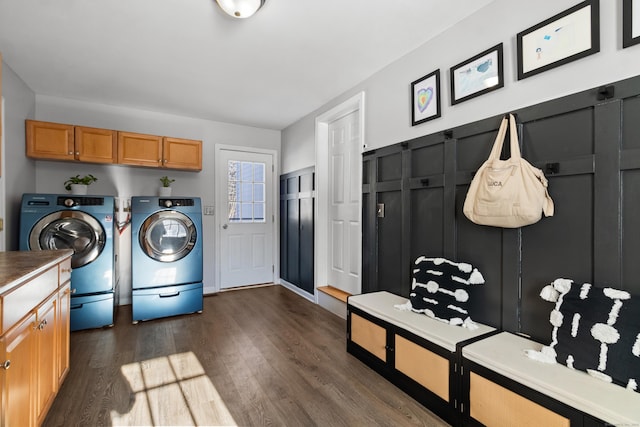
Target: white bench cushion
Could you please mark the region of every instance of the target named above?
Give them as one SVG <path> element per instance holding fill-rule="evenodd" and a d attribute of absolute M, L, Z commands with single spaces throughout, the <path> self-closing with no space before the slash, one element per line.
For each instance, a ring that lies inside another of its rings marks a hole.
<path fill-rule="evenodd" d="M 542 344 L 514 334 L 503 332 L 463 347 L 462 353 L 464 358 L 486 367 L 504 376 L 588 414 L 614 425 L 640 425 L 640 394 L 592 377 L 583 372 L 572 370 L 560 364 L 547 364 L 533 360 L 526 356 L 525 351 L 531 349 L 538 351 L 542 349 Z"/>
<path fill-rule="evenodd" d="M 470 331 L 466 328 L 451 325 L 431 318 L 425 315 L 409 311 L 398 310 L 393 306 L 405 304 L 409 299 L 384 291 L 351 296 L 347 303 L 378 318 L 423 338 L 451 352 L 455 352 L 457 343 L 494 331 L 495 328 L 477 323 L 478 329 Z"/>

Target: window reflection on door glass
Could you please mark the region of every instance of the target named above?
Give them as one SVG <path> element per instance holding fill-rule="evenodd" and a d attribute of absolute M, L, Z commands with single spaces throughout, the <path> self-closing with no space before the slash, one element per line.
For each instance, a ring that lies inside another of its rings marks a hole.
<path fill-rule="evenodd" d="M 228 220 L 232 222 L 253 223 L 265 223 L 265 170 L 266 164 L 259 162 L 245 162 L 230 160 L 228 164 Z"/>

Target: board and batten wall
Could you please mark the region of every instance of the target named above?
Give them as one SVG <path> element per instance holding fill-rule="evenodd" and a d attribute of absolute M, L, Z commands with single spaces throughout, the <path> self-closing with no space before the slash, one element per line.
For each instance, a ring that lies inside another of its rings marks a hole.
<path fill-rule="evenodd" d="M 472 122 L 630 77 L 640 75 L 640 45 L 622 49 L 622 0 L 600 0 L 600 52 L 521 81 L 517 81 L 516 46 L 516 34 L 577 4 L 580 0 L 546 0 L 535 2 L 524 0 L 496 0 L 414 51 L 389 65 L 358 85 L 283 130 L 282 135 L 282 172 L 285 173 L 315 165 L 315 118 L 362 91 L 366 93 L 364 138 L 367 151 Z M 450 105 L 449 68 L 499 43 L 504 43 L 504 88 L 454 106 Z M 417 126 L 411 127 L 410 83 L 437 69 L 441 72 L 442 117 Z"/>

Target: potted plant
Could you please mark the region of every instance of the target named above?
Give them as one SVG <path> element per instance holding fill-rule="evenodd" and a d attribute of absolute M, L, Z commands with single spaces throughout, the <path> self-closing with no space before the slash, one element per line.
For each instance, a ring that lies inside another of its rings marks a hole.
<path fill-rule="evenodd" d="M 92 183 L 98 180 L 96 177 L 91 174 L 88 174 L 82 177 L 78 175 L 70 177 L 67 181 L 64 182 L 65 189 L 69 191 L 73 194 L 77 194 L 82 195 L 87 194 L 87 187 Z"/>
<path fill-rule="evenodd" d="M 160 178 L 160 180 L 162 185 L 159 189 L 159 196 L 170 196 L 171 194 L 171 183 L 176 181 L 174 180 L 176 179 L 171 179 L 167 176 L 164 176 Z"/>

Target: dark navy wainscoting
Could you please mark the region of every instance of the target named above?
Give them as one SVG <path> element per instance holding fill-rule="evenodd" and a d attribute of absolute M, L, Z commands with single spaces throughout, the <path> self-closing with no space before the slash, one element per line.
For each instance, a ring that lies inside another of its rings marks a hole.
<path fill-rule="evenodd" d="M 410 295 L 412 262 L 420 255 L 444 257 L 473 264 L 483 273 L 487 284 L 474 287 L 471 293 L 471 317 L 476 321 L 512 332 L 524 333 L 541 342 L 549 342 L 551 329 L 548 318 L 552 306 L 537 296 L 542 287 L 559 277 L 619 288 L 640 295 L 640 161 L 640 76 L 611 84 L 616 94 L 595 88 L 516 111 L 523 157 L 544 171 L 549 181 L 549 191 L 555 203 L 555 215 L 521 229 L 503 229 L 472 224 L 461 212 L 465 196 L 474 173 L 488 156 L 502 118 L 497 116 L 368 152 L 363 155 L 363 293 L 384 290 L 405 296 Z M 377 206 L 384 203 L 384 217 L 377 217 Z"/>

